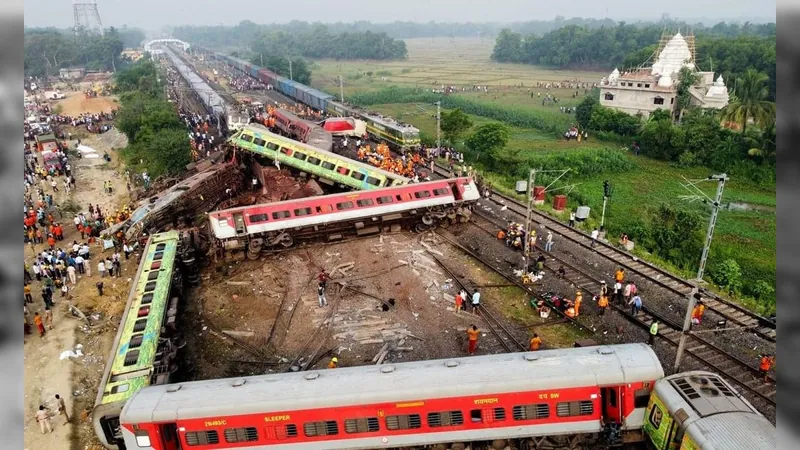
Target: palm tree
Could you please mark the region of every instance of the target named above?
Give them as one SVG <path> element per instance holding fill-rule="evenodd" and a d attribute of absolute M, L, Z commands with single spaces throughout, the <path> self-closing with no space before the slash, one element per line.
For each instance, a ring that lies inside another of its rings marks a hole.
<path fill-rule="evenodd" d="M 748 121 L 752 119 L 755 124 L 762 127 L 767 126 L 775 120 L 775 103 L 765 100 L 768 96 L 768 89 L 767 84 L 768 76 L 753 69 L 749 69 L 736 80 L 735 95 L 732 100 L 723 110 L 722 118 L 727 121 L 736 123 L 741 125 L 743 134 L 745 133 Z"/>

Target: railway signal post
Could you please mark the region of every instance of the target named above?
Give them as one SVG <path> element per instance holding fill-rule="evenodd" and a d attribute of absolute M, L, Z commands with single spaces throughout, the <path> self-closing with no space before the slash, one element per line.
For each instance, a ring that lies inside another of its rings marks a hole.
<path fill-rule="evenodd" d="M 603 181 L 603 189 L 604 189 L 602 213 L 601 216 L 600 231 L 604 231 L 604 225 L 605 213 L 608 199 L 611 195 L 612 189 L 611 191 L 611 186 L 608 180 Z"/>

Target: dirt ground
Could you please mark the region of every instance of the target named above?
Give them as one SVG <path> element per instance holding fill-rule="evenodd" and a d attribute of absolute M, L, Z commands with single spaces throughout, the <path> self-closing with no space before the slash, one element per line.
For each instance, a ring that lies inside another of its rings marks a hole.
<path fill-rule="evenodd" d="M 400 232 L 335 244 L 302 247 L 257 261 L 220 262 L 205 269 L 201 287 L 193 295 L 196 304 L 189 306 L 187 338 L 192 380 L 287 371 L 292 365 L 324 368 L 332 356 L 337 356 L 341 366 L 369 365 L 385 344 L 402 347 L 387 354 L 383 362 L 399 362 L 465 356 L 466 328 L 475 323 L 482 331 L 477 354 L 505 352 L 482 318 L 469 312 L 456 313 L 454 299 L 460 287 L 439 264 L 438 259 L 470 288 L 505 282 L 444 242 L 431 242 L 431 235 Z M 525 343 L 536 329 L 548 347 L 570 346 L 582 335 L 567 325 L 547 325 L 529 305 L 528 296 L 518 288 L 484 289 L 484 303 L 506 314 L 511 307 L 519 310 L 512 318 L 503 320 L 519 341 Z M 317 276 L 323 267 L 332 275 L 325 292 L 329 306 L 319 307 L 317 295 Z M 394 299 L 394 307 L 382 308 L 390 299 Z M 352 266 L 343 273 L 335 268 Z"/>
<path fill-rule="evenodd" d="M 25 419 L 25 449 L 39 449 L 58 450 L 91 448 L 95 441 L 88 414 L 92 407 L 105 363 L 129 289 L 130 278 L 137 270 L 134 254 L 128 262 L 123 261 L 121 278 L 105 279 L 105 296 L 100 298 L 94 285 L 100 278 L 95 269 L 90 276 L 81 276 L 66 298 L 55 294 L 54 327 L 41 339 L 36 332 L 25 337 L 25 402 L 27 415 Z M 108 150 L 112 157 L 111 164 L 99 159 L 71 159 L 77 187 L 67 196 L 62 189 L 55 196 L 56 203 L 62 205 L 69 200 L 77 203 L 84 212 L 91 202 L 107 211 L 126 200 L 124 179 L 115 173 L 118 162 L 116 153 L 110 148 L 125 146 L 115 130 L 102 135 L 87 135 L 82 141 L 100 151 Z M 51 418 L 54 431 L 48 435 L 42 435 L 33 415 L 40 404 L 46 405 L 55 415 L 56 407 L 55 393 L 64 397 L 70 416 L 70 424 L 64 425 L 64 416 Z M 81 238 L 71 223 L 72 215 L 61 218 L 65 226 L 65 239 L 57 245 L 65 246 Z M 99 313 L 92 327 L 70 314 L 68 306 L 69 302 L 87 314 Z M 32 288 L 35 303 L 29 305 L 30 312 L 45 311 L 40 292 L 42 284 L 34 281 Z M 60 353 L 75 348 L 80 343 L 84 356 L 59 360 Z M 104 194 L 102 187 L 104 179 L 114 182 L 116 195 Z M 25 252 L 26 262 L 31 260 L 34 249 L 26 245 Z M 44 246 L 36 245 L 35 250 L 40 252 Z M 93 248 L 92 252 L 97 255 L 101 248 Z"/>
<path fill-rule="evenodd" d="M 70 116 L 75 117 L 83 113 L 95 113 L 108 112 L 119 107 L 116 97 L 112 96 L 100 96 L 87 98 L 82 91 L 73 91 L 71 92 L 65 92 L 66 98 L 58 101 L 54 103 L 54 108 L 61 106 L 61 113 Z"/>

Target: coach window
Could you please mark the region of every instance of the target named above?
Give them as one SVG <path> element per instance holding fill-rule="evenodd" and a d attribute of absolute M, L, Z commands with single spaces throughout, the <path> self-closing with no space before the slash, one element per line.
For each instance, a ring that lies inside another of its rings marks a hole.
<path fill-rule="evenodd" d="M 207 430 L 209 431 L 189 432 L 185 432 L 185 437 L 187 445 L 191 446 L 208 445 L 215 445 L 219 443 L 219 438 L 217 430 Z"/>
<path fill-rule="evenodd" d="M 137 363 L 139 355 L 139 351 L 138 349 L 136 350 L 132 350 L 128 351 L 125 357 L 124 364 L 124 366 L 129 366 L 134 365 Z"/>
<path fill-rule="evenodd" d="M 498 407 L 490 410 L 491 411 L 492 417 L 492 421 L 505 421 L 506 419 L 506 413 L 504 408 Z M 490 409 L 485 409 L 484 411 L 485 413 Z"/>
<path fill-rule="evenodd" d="M 266 142 L 266 148 L 273 151 L 278 151 L 279 147 L 278 145 L 272 142 L 268 142 L 267 144 Z"/>
<path fill-rule="evenodd" d="M 296 159 L 303 161 L 305 160 L 307 155 L 303 153 L 299 152 L 295 152 L 293 156 Z"/>
<path fill-rule="evenodd" d="M 244 427 L 240 428 L 229 428 L 224 430 L 225 441 L 228 443 L 247 442 L 253 442 L 258 440 L 258 433 L 256 427 Z"/>
<path fill-rule="evenodd" d="M 549 406 L 546 404 L 530 404 L 528 405 L 522 405 L 514 406 L 512 412 L 513 418 L 515 421 L 520 420 L 527 420 L 549 418 Z"/>
<path fill-rule="evenodd" d="M 414 196 L 419 199 L 422 198 L 426 198 L 431 197 L 431 195 L 430 191 L 419 191 L 414 193 Z"/>
<path fill-rule="evenodd" d="M 470 418 L 471 422 L 475 423 L 479 423 L 482 422 L 483 417 L 482 416 L 482 410 L 480 409 L 474 409 L 470 411 Z"/>
<path fill-rule="evenodd" d="M 141 306 L 138 311 L 137 316 L 138 317 L 144 317 L 148 315 L 150 310 L 150 307 L 148 306 Z"/>
<path fill-rule="evenodd" d="M 434 196 L 436 196 L 447 195 L 450 191 L 449 189 L 445 188 L 434 189 L 433 192 Z"/>
<path fill-rule="evenodd" d="M 137 332 L 142 332 L 146 328 L 147 322 L 147 318 L 142 318 L 144 319 L 138 319 L 134 324 L 134 326 L 133 331 L 139 333 Z"/>
<path fill-rule="evenodd" d="M 321 161 L 321 160 L 315 157 L 309 157 L 307 160 L 307 162 L 313 165 L 319 165 Z"/>
<path fill-rule="evenodd" d="M 355 171 L 351 173 L 351 177 L 356 180 L 360 181 L 364 179 L 365 177 L 365 175 L 359 172 Z"/>
<path fill-rule="evenodd" d="M 650 389 L 646 388 L 642 388 L 634 391 L 634 408 L 644 408 L 648 406 L 650 395 Z"/>
<path fill-rule="evenodd" d="M 252 223 L 256 223 L 267 222 L 268 220 L 268 215 L 266 214 L 254 214 L 249 216 L 249 221 Z"/>
<path fill-rule="evenodd" d="M 336 169 L 338 173 L 344 176 L 348 176 L 350 174 L 350 170 L 344 167 L 339 167 Z"/>
<path fill-rule="evenodd" d="M 416 429 L 421 428 L 421 418 L 419 414 L 410 414 L 408 415 L 398 415 L 388 416 L 385 418 L 386 422 L 386 426 L 388 430 Z"/>
<path fill-rule="evenodd" d="M 152 293 L 148 293 L 143 296 L 141 302 L 143 304 L 147 304 L 151 303 L 153 299 L 153 295 Z"/>
<path fill-rule="evenodd" d="M 153 270 L 157 270 L 159 269 L 161 265 L 161 261 L 156 261 L 152 263 L 150 269 Z"/>
<path fill-rule="evenodd" d="M 440 427 L 462 425 L 463 423 L 463 415 L 461 411 L 450 411 L 448 412 L 440 412 L 428 413 L 427 418 L 428 427 Z"/>
<path fill-rule="evenodd" d="M 358 433 L 366 433 L 379 431 L 379 422 L 377 417 L 373 417 L 369 418 L 349 419 L 344 420 L 345 432 L 349 434 Z"/>
<path fill-rule="evenodd" d="M 265 147 L 264 146 L 266 142 L 265 140 L 258 138 L 254 138 L 254 139 L 253 143 L 258 146 L 263 147 Z"/>
<path fill-rule="evenodd" d="M 240 138 L 242 140 L 246 142 L 252 142 L 253 138 L 253 136 L 245 134 L 242 134 Z"/>
<path fill-rule="evenodd" d="M 311 214 L 312 210 L 309 206 L 308 208 L 303 208 L 295 209 L 293 214 L 297 217 L 309 215 Z"/>
<path fill-rule="evenodd" d="M 272 218 L 277 220 L 278 219 L 289 218 L 290 216 L 291 215 L 289 211 L 277 211 L 272 213 Z"/>
<path fill-rule="evenodd" d="M 338 203 L 336 206 L 337 210 L 342 210 L 351 209 L 354 207 L 353 202 L 341 202 L 343 203 Z"/>
<path fill-rule="evenodd" d="M 304 432 L 306 436 L 310 437 L 319 436 L 334 435 L 338 434 L 338 426 L 336 421 L 318 421 L 316 422 L 308 422 L 304 424 Z"/>
<path fill-rule="evenodd" d="M 363 199 L 361 200 L 357 200 L 356 204 L 360 207 L 372 206 L 374 203 L 372 199 Z"/>
<path fill-rule="evenodd" d="M 325 170 L 333 171 L 335 168 L 336 167 L 335 164 L 329 162 L 323 161 L 322 166 Z"/>
<path fill-rule="evenodd" d="M 281 147 L 280 150 L 280 152 L 288 156 L 291 156 L 293 152 L 293 150 L 286 147 Z"/>
<path fill-rule="evenodd" d="M 275 438 L 283 440 L 284 439 L 293 438 L 298 436 L 297 426 L 294 424 L 288 424 L 284 425 L 279 425 L 274 427 Z M 269 434 L 269 427 L 266 432 Z"/>
<path fill-rule="evenodd" d="M 559 402 L 556 406 L 557 417 L 584 416 L 593 414 L 593 403 L 590 401 L 573 401 L 571 402 Z"/>
<path fill-rule="evenodd" d="M 129 347 L 130 349 L 134 349 L 140 347 L 143 341 L 143 335 L 141 334 L 135 334 L 137 335 L 133 335 L 129 342 Z"/>
<path fill-rule="evenodd" d="M 152 271 L 148 273 L 147 280 L 150 281 L 156 280 L 159 276 L 159 271 Z"/>
<path fill-rule="evenodd" d="M 367 177 L 366 182 L 371 185 L 375 186 L 379 186 L 381 184 L 381 180 L 371 177 Z"/>
<path fill-rule="evenodd" d="M 388 204 L 393 202 L 392 198 L 393 197 L 389 196 L 378 197 L 377 202 L 380 204 Z"/>

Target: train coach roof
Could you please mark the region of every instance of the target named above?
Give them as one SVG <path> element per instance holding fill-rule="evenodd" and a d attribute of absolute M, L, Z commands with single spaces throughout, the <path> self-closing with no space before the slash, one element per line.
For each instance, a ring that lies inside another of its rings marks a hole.
<path fill-rule="evenodd" d="M 719 414 L 703 418 L 692 423 L 686 428 L 686 433 L 699 448 L 705 450 L 728 450 L 732 449 L 743 450 L 773 449 L 777 447 L 776 427 L 763 416 L 751 413 L 739 412 Z"/>
<path fill-rule="evenodd" d="M 663 370 L 656 355 L 649 346 L 641 344 L 576 348 L 403 363 L 391 365 L 375 365 L 241 378 L 203 381 L 150 387 L 136 393 L 126 405 L 121 416 L 122 423 L 165 422 L 186 419 L 276 411 L 337 407 L 350 405 L 516 392 L 534 389 L 551 389 L 603 385 L 616 385 L 638 381 L 650 381 L 663 377 Z"/>

